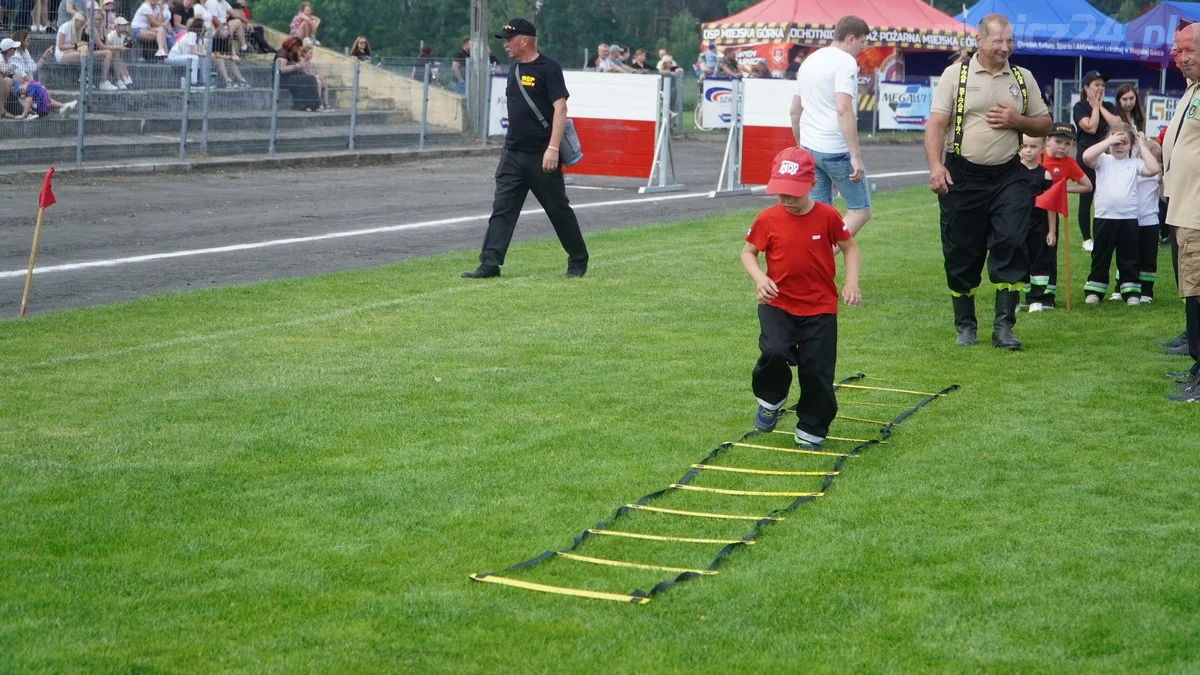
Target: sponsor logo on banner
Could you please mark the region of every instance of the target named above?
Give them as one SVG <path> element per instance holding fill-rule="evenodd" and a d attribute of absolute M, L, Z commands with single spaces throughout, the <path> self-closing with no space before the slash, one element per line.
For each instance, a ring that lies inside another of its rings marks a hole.
<path fill-rule="evenodd" d="M 879 128 L 885 130 L 923 130 L 929 118 L 932 99 L 932 90 L 928 85 L 881 82 L 879 86 Z"/>
<path fill-rule="evenodd" d="M 488 132 L 489 136 L 506 136 L 509 121 L 508 116 L 506 91 L 507 75 L 494 75 L 490 80 L 491 86 L 490 95 L 489 125 Z"/>
<path fill-rule="evenodd" d="M 728 84 L 728 80 L 723 81 L 710 79 L 704 81 L 703 116 L 706 125 L 715 128 L 728 128 L 731 122 L 732 114 L 732 91 Z"/>
<path fill-rule="evenodd" d="M 1153 138 L 1159 134 L 1163 128 L 1168 127 L 1177 107 L 1178 99 L 1172 97 L 1152 94 L 1147 97 L 1145 110 L 1146 114 L 1146 127 L 1144 131 L 1148 137 Z"/>

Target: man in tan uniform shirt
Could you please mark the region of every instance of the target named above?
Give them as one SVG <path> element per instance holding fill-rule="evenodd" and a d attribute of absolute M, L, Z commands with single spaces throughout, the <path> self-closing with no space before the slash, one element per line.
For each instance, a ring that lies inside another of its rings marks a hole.
<path fill-rule="evenodd" d="M 1200 53 L 1200 24 L 1191 24 L 1177 32 L 1173 51 L 1178 66 L 1190 85 L 1176 106 L 1173 118 L 1165 134 L 1163 147 L 1164 195 L 1168 200 L 1167 224 L 1173 226 L 1178 250 L 1177 276 L 1180 295 L 1184 297 L 1189 351 L 1193 359 L 1200 359 Z M 1172 400 L 1180 402 L 1200 402 L 1200 365 L 1191 368 L 1192 378 L 1180 394 L 1167 396 Z"/>
<path fill-rule="evenodd" d="M 979 52 L 963 65 L 953 64 L 943 72 L 935 93 L 925 134 L 925 150 L 930 171 L 930 187 L 939 197 L 942 241 L 947 281 L 952 297 L 958 346 L 975 345 L 977 327 L 974 298 L 986 259 L 990 279 L 996 286 L 995 317 L 992 336 L 993 346 L 1014 350 L 1022 346 L 1013 334 L 1020 291 L 1030 271 L 1025 244 L 1033 198 L 1017 154 L 1022 134 L 1045 136 L 1053 123 L 1037 82 L 1028 70 L 1010 66 L 1008 59 L 1013 50 L 1012 27 L 1004 16 L 994 13 L 981 19 L 978 28 Z"/>

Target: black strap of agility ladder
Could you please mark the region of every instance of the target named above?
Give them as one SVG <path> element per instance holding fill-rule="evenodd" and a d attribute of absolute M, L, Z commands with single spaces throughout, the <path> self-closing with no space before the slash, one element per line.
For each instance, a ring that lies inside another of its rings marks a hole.
<path fill-rule="evenodd" d="M 961 64 L 956 96 L 954 124 L 954 134 L 953 155 L 962 156 L 962 145 L 966 107 L 966 85 L 968 80 L 970 65 L 969 59 Z M 1024 78 L 1019 68 L 1010 64 L 1010 68 L 1019 89 L 1022 100 L 1022 115 L 1027 114 L 1029 98 L 1028 89 Z M 1018 132 L 1017 137 L 1018 151 L 1021 144 L 1021 136 Z"/>

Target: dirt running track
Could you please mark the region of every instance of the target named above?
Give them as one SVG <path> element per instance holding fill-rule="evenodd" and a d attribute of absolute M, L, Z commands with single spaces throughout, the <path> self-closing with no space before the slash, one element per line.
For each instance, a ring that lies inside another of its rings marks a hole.
<path fill-rule="evenodd" d="M 54 185 L 58 203 L 49 210 L 42 235 L 30 312 L 109 303 L 166 291 L 192 289 L 382 265 L 437 252 L 478 250 L 492 199 L 495 158 L 460 158 L 371 167 L 153 175 L 126 175 L 95 178 L 61 177 Z M 690 218 L 767 205 L 766 196 L 712 199 L 702 196 L 715 187 L 724 141 L 716 136 L 676 141 L 676 169 L 688 192 L 641 196 L 636 192 L 642 181 L 581 176 L 567 189 L 585 232 Z M 38 186 L 25 181 L 0 186 L 0 317 L 14 317 L 18 311 L 36 211 Z M 921 171 L 925 165 L 920 144 L 866 146 L 864 152 L 870 175 Z M 515 241 L 554 236 L 548 221 L 541 213 L 522 216 Z M 870 179 L 882 191 L 927 183 L 923 174 Z M 592 261 L 603 260 L 604 250 L 592 247 Z M 460 268 L 446 269 L 447 278 L 457 281 Z M 531 196 L 525 209 L 540 208 Z M 613 201 L 629 203 L 587 207 Z"/>

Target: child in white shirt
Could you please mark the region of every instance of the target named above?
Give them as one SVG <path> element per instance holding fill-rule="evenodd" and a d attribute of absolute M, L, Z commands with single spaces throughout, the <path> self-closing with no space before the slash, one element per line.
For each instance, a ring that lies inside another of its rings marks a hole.
<path fill-rule="evenodd" d="M 1139 259 L 1138 271 L 1141 288 L 1140 303 L 1148 303 L 1152 301 L 1156 279 L 1159 243 L 1158 236 L 1160 224 L 1160 216 L 1159 203 L 1162 177 L 1160 173 L 1154 176 L 1140 176 L 1137 182 L 1138 206 L 1138 237 Z M 1145 144 L 1151 155 L 1161 164 L 1161 147 L 1154 140 L 1146 140 Z"/>
<path fill-rule="evenodd" d="M 1084 162 L 1096 171 L 1094 232 L 1091 271 L 1084 287 L 1086 304 L 1097 304 L 1107 291 L 1111 264 L 1114 252 L 1117 258 L 1118 292 L 1128 305 L 1140 305 L 1141 285 L 1139 278 L 1138 220 L 1139 210 L 1137 183 L 1139 176 L 1157 176 L 1161 167 L 1147 146 L 1145 136 L 1125 123 L 1111 124 L 1109 137 L 1087 149 L 1083 155 Z M 1138 157 L 1132 154 L 1135 143 L 1140 151 Z"/>

